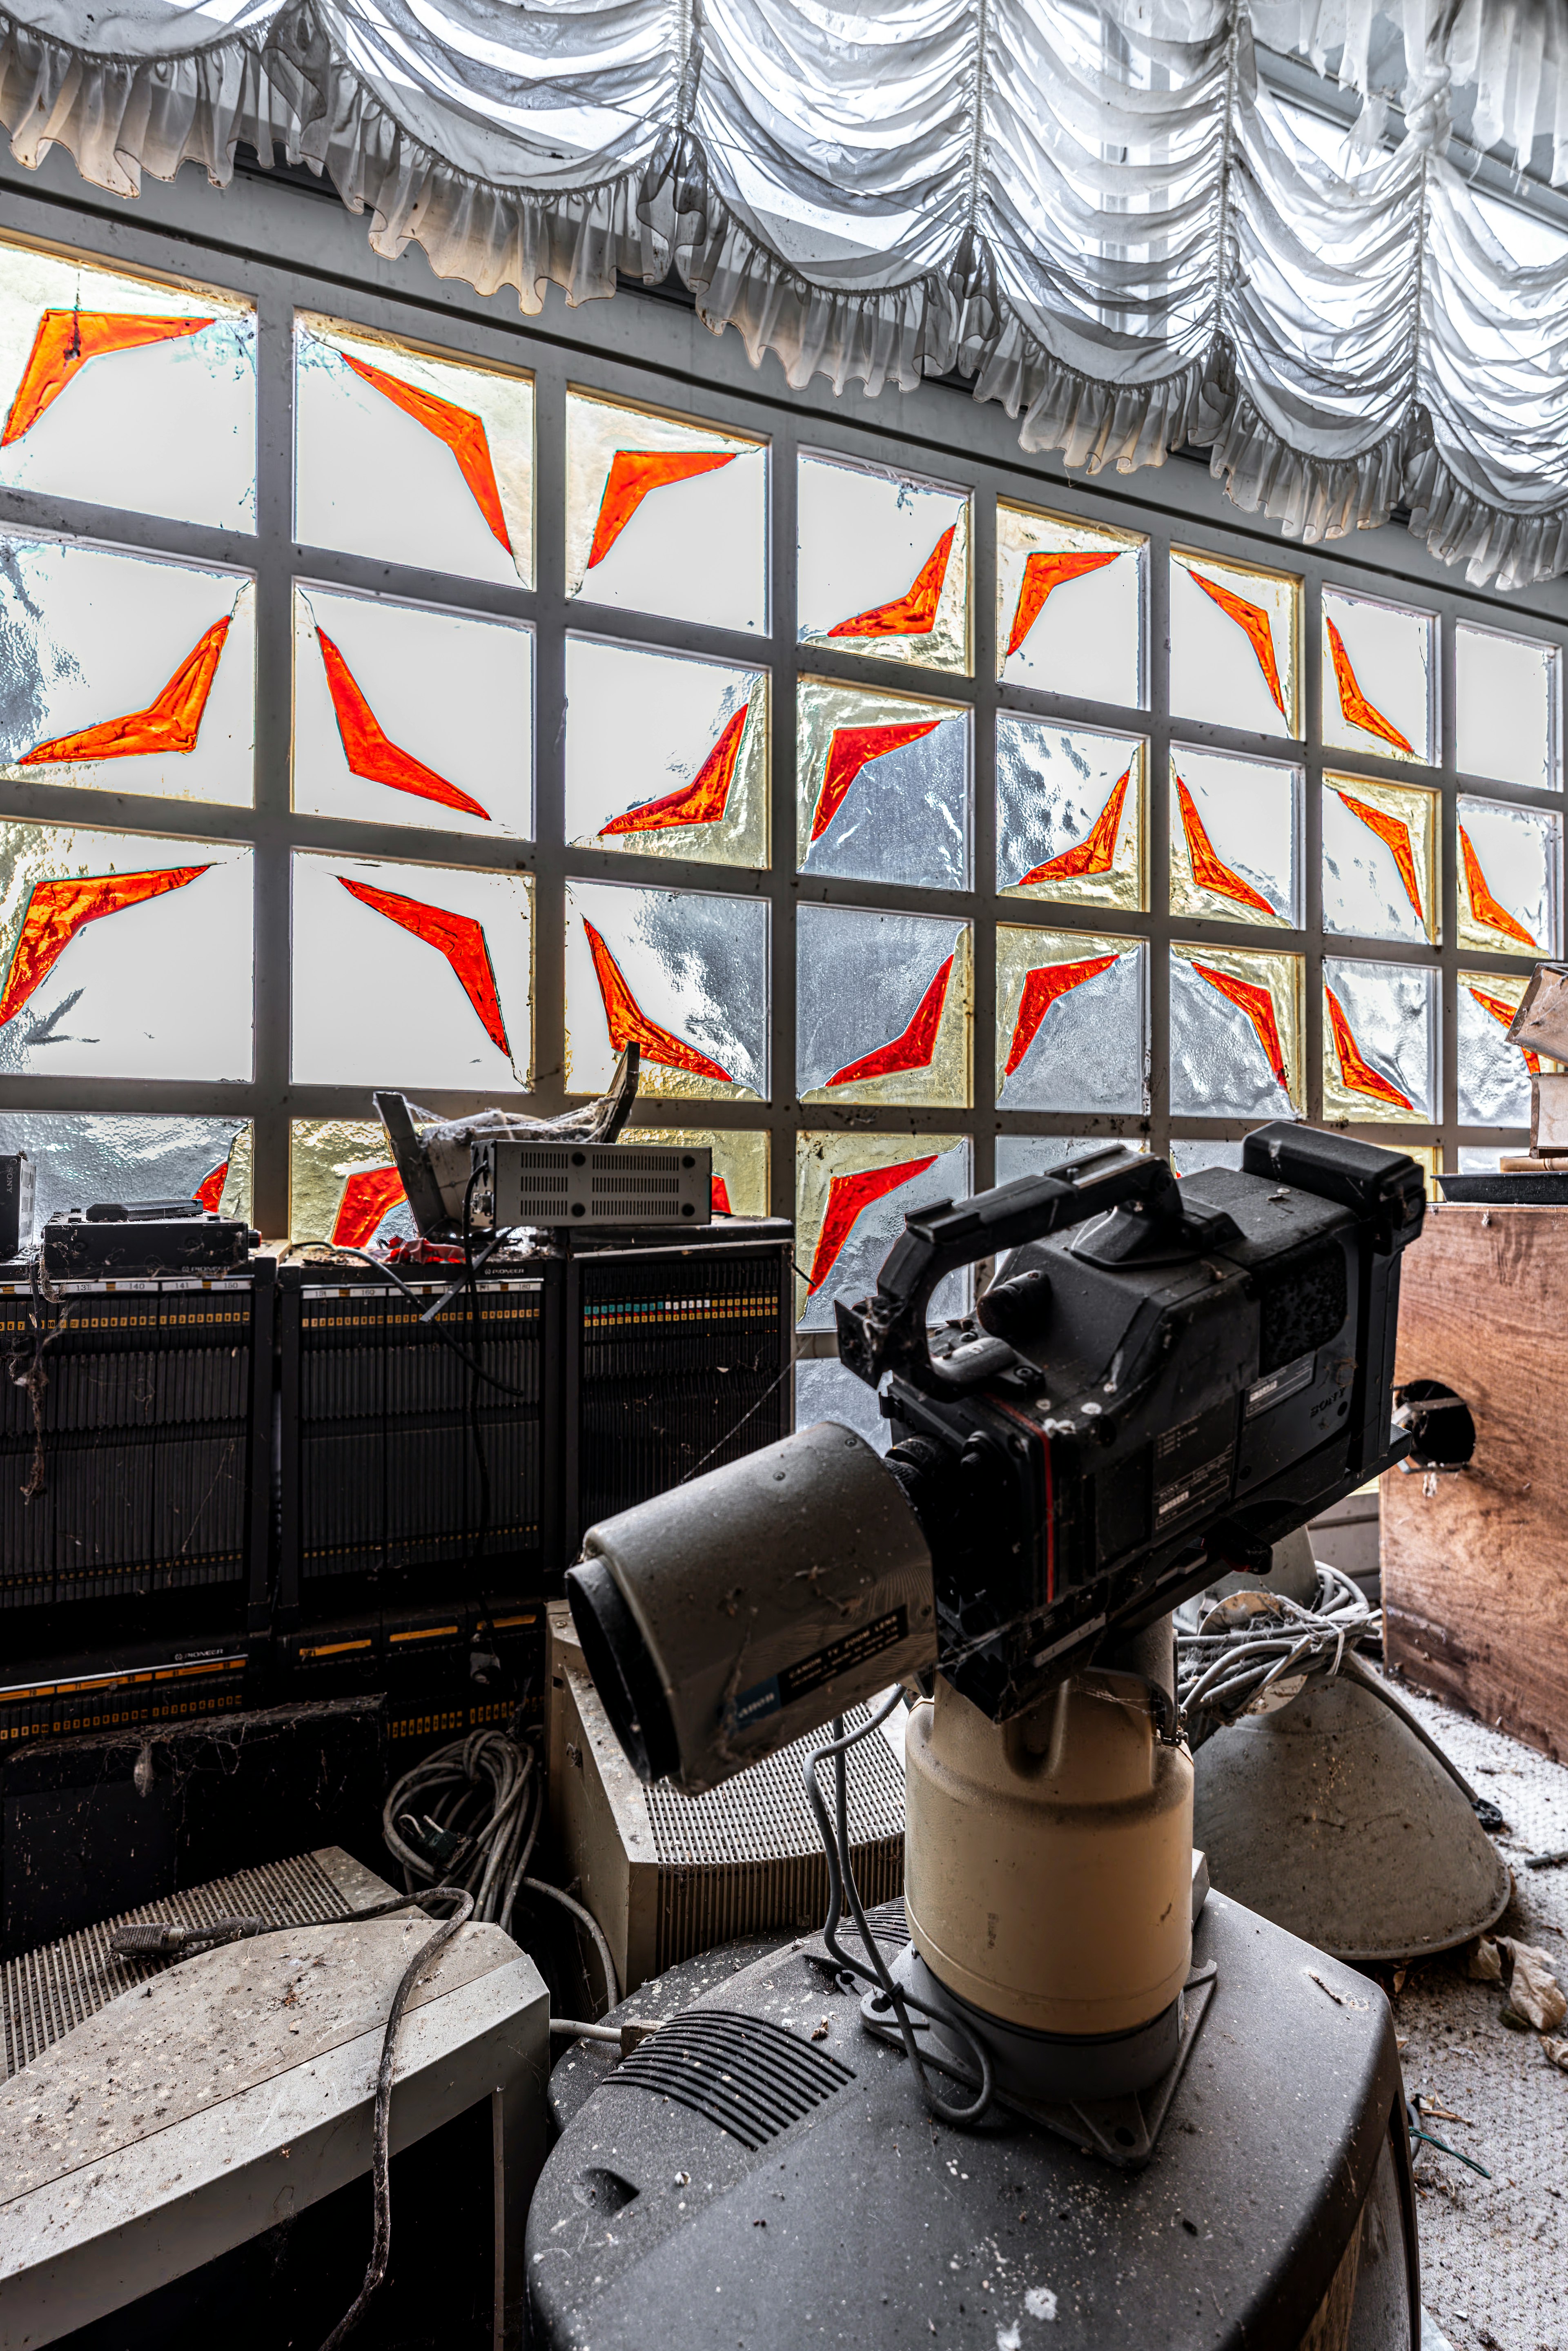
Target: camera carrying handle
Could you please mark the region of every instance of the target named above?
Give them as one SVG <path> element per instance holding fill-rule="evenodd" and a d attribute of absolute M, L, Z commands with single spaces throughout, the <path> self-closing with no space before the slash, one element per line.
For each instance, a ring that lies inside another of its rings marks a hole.
<path fill-rule="evenodd" d="M 896 1371 L 928 1395 L 955 1394 L 974 1384 L 973 1369 L 952 1373 L 930 1355 L 926 1317 L 931 1296 L 945 1276 L 988 1256 L 1049 1237 L 1111 1210 L 1123 1209 L 1155 1247 L 1176 1239 L 1184 1221 L 1177 1183 L 1165 1161 L 1114 1146 L 1070 1162 L 1051 1174 L 1021 1178 L 959 1204 L 943 1200 L 908 1213 L 903 1233 L 881 1269 L 876 1293 L 855 1303 L 835 1301 L 840 1356 L 846 1367 L 874 1387 L 888 1371 Z"/>

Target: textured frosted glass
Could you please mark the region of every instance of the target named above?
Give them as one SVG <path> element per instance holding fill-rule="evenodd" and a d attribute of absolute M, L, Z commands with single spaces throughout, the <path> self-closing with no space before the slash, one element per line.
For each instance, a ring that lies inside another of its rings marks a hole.
<path fill-rule="evenodd" d="M 1051 1135 L 998 1135 L 995 1145 L 996 1185 L 1000 1186 L 1028 1176 L 1050 1172 L 1065 1162 L 1086 1154 L 1119 1146 L 1137 1152 L 1146 1148 L 1146 1139 L 1138 1134 L 1124 1135 L 1106 1133 L 1098 1134 Z"/>
<path fill-rule="evenodd" d="M 1147 1108 L 1148 1054 L 1146 949 L 1141 941 L 1000 925 L 997 932 L 996 1039 L 998 1103 L 1009 1110 L 1142 1115 Z"/>
<path fill-rule="evenodd" d="M 302 311 L 296 329 L 296 535 L 300 542 L 514 587 L 533 585 L 533 378 L 426 354 L 410 346 Z"/>
<path fill-rule="evenodd" d="M 824 1422 L 833 1422 L 853 1429 L 880 1454 L 885 1454 L 895 1435 L 891 1424 L 881 1415 L 879 1393 L 832 1359 L 802 1359 L 795 1364 L 795 1426 L 802 1430 Z"/>
<path fill-rule="evenodd" d="M 1561 656 L 1555 645 L 1463 624 L 1456 630 L 1457 763 L 1460 772 L 1521 786 L 1555 789 L 1561 784 Z"/>
<path fill-rule="evenodd" d="M 234 805 L 252 801 L 255 709 L 255 589 L 247 576 L 63 540 L 18 535 L 0 537 L 0 771 L 14 780 Z"/>
<path fill-rule="evenodd" d="M 24 1111 L 0 1113 L 0 1155 L 25 1151 L 35 1165 L 35 1211 L 37 1228 L 56 1212 L 103 1202 L 131 1202 L 201 1196 L 226 1215 L 248 1220 L 251 1215 L 252 1136 L 249 1123 L 225 1118 L 140 1114 L 54 1113 Z"/>
<path fill-rule="evenodd" d="M 798 914 L 797 1029 L 797 1090 L 802 1102 L 967 1107 L 970 1091 L 971 958 L 969 928 L 950 919 L 803 904 Z"/>
<path fill-rule="evenodd" d="M 1458 938 L 1460 946 L 1505 952 L 1556 955 L 1558 940 L 1558 893 L 1563 835 L 1560 818 L 1545 811 L 1461 797 L 1458 801 Z"/>
<path fill-rule="evenodd" d="M 998 675 L 1011 684 L 1133 707 L 1146 702 L 1144 652 L 1147 543 L 1142 537 L 1003 503 L 997 509 L 997 616 Z"/>
<path fill-rule="evenodd" d="M 252 1075 L 253 933 L 251 851 L 233 844 L 10 821 L 0 825 L 0 1073 L 235 1081 Z"/>
<path fill-rule="evenodd" d="M 1427 1122 L 1436 1117 L 1437 1019 L 1437 974 L 1418 967 L 1326 958 L 1324 966 L 1323 1105 L 1325 1117 L 1362 1121 Z"/>
<path fill-rule="evenodd" d="M 1005 894 L 1143 911 L 1146 904 L 1144 851 L 1144 743 L 1138 738 L 1003 714 L 996 721 L 998 888 Z"/>
<path fill-rule="evenodd" d="M 1205 1138 L 1196 1139 L 1172 1137 L 1168 1152 L 1169 1164 L 1179 1177 L 1205 1168 L 1241 1169 L 1244 1143 Z"/>
<path fill-rule="evenodd" d="M 1300 737 L 1298 664 L 1301 589 L 1298 579 L 1197 554 L 1172 554 L 1170 587 L 1170 683 L 1172 712 L 1175 716 L 1276 737 Z"/>
<path fill-rule="evenodd" d="M 1437 624 L 1433 613 L 1405 609 L 1325 587 L 1322 599 L 1322 684 L 1323 742 L 1331 747 L 1428 763 L 1436 758 Z"/>
<path fill-rule="evenodd" d="M 1264 762 L 1182 747 L 1173 752 L 1170 799 L 1170 901 L 1172 911 L 1243 923 L 1297 925 L 1300 921 L 1300 771 Z"/>
<path fill-rule="evenodd" d="M 763 672 L 570 635 L 567 636 L 566 831 L 578 846 L 761 869 L 768 863 L 768 676 Z"/>
<path fill-rule="evenodd" d="M 1542 1067 L 1540 1058 L 1505 1041 L 1508 1030 L 1528 983 L 1522 976 L 1461 970 L 1457 977 L 1458 1114 L 1460 1124 L 1529 1126 L 1531 1070 Z M 1557 1065 L 1549 1061 L 1544 1065 L 1549 1071 Z"/>
<path fill-rule="evenodd" d="M 294 1242 L 345 1240 L 350 1245 L 367 1249 L 397 1237 L 412 1240 L 417 1228 L 391 1160 L 386 1137 L 379 1120 L 314 1120 L 290 1122 L 289 1238 Z"/>
<path fill-rule="evenodd" d="M 132 277 L 16 246 L 0 247 L 0 486 L 233 530 L 255 529 L 256 322 L 253 306 L 235 295 L 190 284 Z"/>
<path fill-rule="evenodd" d="M 568 595 L 592 602 L 743 632 L 767 629 L 767 444 L 704 423 L 676 419 L 633 406 L 568 394 L 566 557 Z"/>
<path fill-rule="evenodd" d="M 1170 1105 L 1176 1116 L 1274 1119 L 1299 1113 L 1303 1104 L 1301 1065 L 1301 959 L 1296 956 L 1244 952 L 1220 947 L 1172 946 L 1170 970 Z"/>
<path fill-rule="evenodd" d="M 799 641 L 834 651 L 967 674 L 969 670 L 968 497 L 963 490 L 839 458 L 809 455 L 799 460 Z"/>
<path fill-rule="evenodd" d="M 713 1213 L 760 1218 L 769 1215 L 769 1140 L 767 1134 L 735 1130 L 693 1130 L 648 1125 L 627 1127 L 621 1139 L 628 1144 L 641 1143 L 676 1148 L 706 1148 L 712 1151 Z"/>
<path fill-rule="evenodd" d="M 293 859 L 293 1076 L 295 1082 L 511 1092 L 527 1084 L 530 1053 L 530 883 L 524 875 L 298 852 Z"/>
<path fill-rule="evenodd" d="M 293 806 L 303 811 L 460 832 L 527 837 L 531 831 L 533 636 L 524 626 L 314 587 L 295 589 L 295 647 Z"/>
<path fill-rule="evenodd" d="M 1458 1155 L 1458 1172 L 1467 1174 L 1495 1174 L 1500 1172 L 1503 1149 L 1460 1145 Z M 1509 1155 L 1519 1155 L 1519 1147 L 1517 1144 L 1509 1147 Z"/>
<path fill-rule="evenodd" d="M 633 1040 L 641 1045 L 641 1092 L 651 1095 L 759 1099 L 768 1093 L 768 907 L 761 899 L 577 882 L 568 886 L 566 967 L 567 1088 L 574 1093 L 595 1094 L 608 1085 L 619 1050 Z"/>
<path fill-rule="evenodd" d="M 798 688 L 797 850 L 799 866 L 805 872 L 941 888 L 969 886 L 970 716 L 952 705 L 807 680 Z"/>
<path fill-rule="evenodd" d="M 964 1198 L 971 1188 L 969 1143 L 963 1136 L 911 1134 L 849 1134 L 802 1133 L 797 1136 L 797 1301 L 800 1329 L 826 1330 L 835 1327 L 832 1301 L 839 1295 L 855 1301 L 870 1293 L 909 1212 L 936 1200 Z M 969 1278 L 967 1270 L 946 1276 L 935 1291 L 928 1312 L 934 1322 L 966 1311 Z"/>
<path fill-rule="evenodd" d="M 1437 941 L 1438 929 L 1437 864 L 1438 798 L 1434 792 L 1347 776 L 1326 777 L 1322 795 L 1322 915 L 1325 931 L 1418 943 Z"/>

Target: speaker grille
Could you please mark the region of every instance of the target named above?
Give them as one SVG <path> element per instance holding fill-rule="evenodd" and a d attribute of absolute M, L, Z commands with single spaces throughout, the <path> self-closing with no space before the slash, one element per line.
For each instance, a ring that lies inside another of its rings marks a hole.
<path fill-rule="evenodd" d="M 623 2061 L 612 2078 L 615 2088 L 632 2088 L 664 2096 L 709 2119 L 753 2151 L 808 2116 L 855 2078 L 851 2069 L 768 2020 L 698 2008 L 678 2015 Z"/>

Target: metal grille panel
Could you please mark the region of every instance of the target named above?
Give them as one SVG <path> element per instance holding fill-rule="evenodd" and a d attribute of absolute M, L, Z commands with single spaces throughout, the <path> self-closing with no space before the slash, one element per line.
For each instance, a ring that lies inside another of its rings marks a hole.
<path fill-rule="evenodd" d="M 615 2089 L 631 2088 L 666 2097 L 708 2118 L 751 2150 L 759 2147 L 815 2110 L 855 2078 L 850 2068 L 769 2021 L 712 2010 L 695 2009 L 679 2015 L 629 2056 L 612 2077 Z"/>

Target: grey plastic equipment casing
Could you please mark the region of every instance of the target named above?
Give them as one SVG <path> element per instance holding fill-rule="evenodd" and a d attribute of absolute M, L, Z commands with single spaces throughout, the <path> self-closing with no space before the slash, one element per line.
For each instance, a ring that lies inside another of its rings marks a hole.
<path fill-rule="evenodd" d="M 862 1437 L 831 1421 L 814 1426 L 588 1530 L 582 1552 L 607 1568 L 643 1635 L 666 1698 L 679 1750 L 678 1785 L 697 1794 L 819 1728 L 844 1708 L 935 1663 L 936 1651 L 930 1553 L 916 1520 L 894 1478 Z"/>

